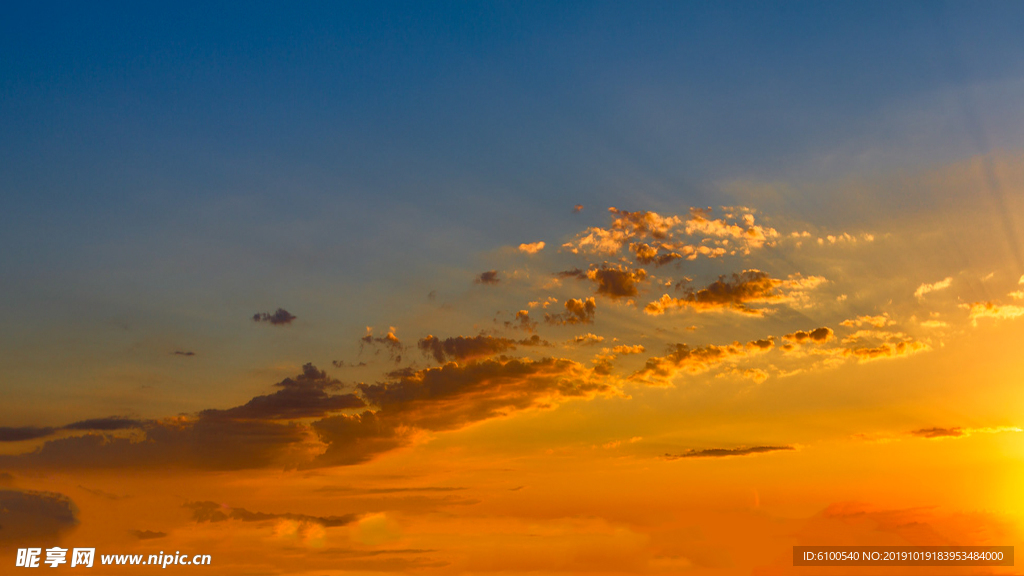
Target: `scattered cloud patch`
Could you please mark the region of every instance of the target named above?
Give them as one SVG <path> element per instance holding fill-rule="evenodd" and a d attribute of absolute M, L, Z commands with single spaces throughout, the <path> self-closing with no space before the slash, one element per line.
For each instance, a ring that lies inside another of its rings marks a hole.
<path fill-rule="evenodd" d="M 297 317 L 282 308 L 278 308 L 274 313 L 255 313 L 252 318 L 254 322 L 266 322 L 276 326 L 291 324 Z"/>

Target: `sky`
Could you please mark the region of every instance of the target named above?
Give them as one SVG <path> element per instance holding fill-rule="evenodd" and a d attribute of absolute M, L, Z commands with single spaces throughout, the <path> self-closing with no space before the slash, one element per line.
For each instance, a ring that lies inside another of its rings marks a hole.
<path fill-rule="evenodd" d="M 352 3 L 333 6 L 266 4 L 31 4 L 6 8 L 0 31 L 0 562 L 12 564 L 20 547 L 95 547 L 98 554 L 209 553 L 213 567 L 167 567 L 225 574 L 629 574 L 758 575 L 862 574 L 864 569 L 793 567 L 793 545 L 1024 545 L 1024 364 L 1024 75 L 1024 6 L 1010 2 Z M 1012 567 L 888 568 L 877 574 L 1012 574 Z"/>

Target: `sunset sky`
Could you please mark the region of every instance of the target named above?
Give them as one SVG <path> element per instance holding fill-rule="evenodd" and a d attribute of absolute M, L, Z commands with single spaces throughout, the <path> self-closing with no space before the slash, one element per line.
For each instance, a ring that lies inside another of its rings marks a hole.
<path fill-rule="evenodd" d="M 1024 25 L 1024 4 L 984 2 L 490 3 L 350 3 L 332 8 L 258 4 L 169 6 L 25 4 L 5 7 L 0 33 L 0 565 L 12 572 L 18 547 L 95 547 L 98 554 L 210 553 L 212 567 L 168 566 L 167 571 L 225 575 L 456 574 L 688 574 L 697 575 L 1013 574 L 1008 568 L 793 568 L 794 545 L 1024 545 Z M 158 568 L 96 567 L 91 574 L 148 574 Z"/>

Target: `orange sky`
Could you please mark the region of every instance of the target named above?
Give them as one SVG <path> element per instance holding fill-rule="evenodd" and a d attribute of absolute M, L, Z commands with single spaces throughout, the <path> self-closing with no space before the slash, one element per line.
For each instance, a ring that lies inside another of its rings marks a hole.
<path fill-rule="evenodd" d="M 50 422 L 3 429 L 6 437 L 33 437 L 4 443 L 3 476 L 8 504 L 5 545 L 94 546 L 102 553 L 154 553 L 171 550 L 213 555 L 217 574 L 488 573 L 740 574 L 859 573 L 856 569 L 791 567 L 791 546 L 812 544 L 1021 545 L 1024 459 L 1017 345 L 1024 335 L 1024 280 L 998 250 L 1000 230 L 976 225 L 986 211 L 909 215 L 853 229 L 830 229 L 745 208 L 714 208 L 663 213 L 613 210 L 574 231 L 543 237 L 544 248 L 512 246 L 480 255 L 488 275 L 466 268 L 455 283 L 426 295 L 408 287 L 403 296 L 419 303 L 350 338 L 344 358 L 302 367 L 286 353 L 257 372 L 240 372 L 230 392 L 210 389 L 188 399 L 206 406 L 171 416 L 141 402 L 134 415 L 104 418 L 56 402 Z M 251 327 L 289 338 L 306 338 L 302 315 L 276 325 L 260 319 Z M 1012 569 L 893 568 L 876 573 L 1013 573 Z M 969 180 L 977 164 L 969 161 L 917 176 L 922 183 L 951 172 Z M 931 257 L 952 235 L 970 258 Z M 1020 190 L 1019 164 L 1004 156 L 999 169 Z M 927 232 L 938 221 L 947 227 L 941 237 Z"/>

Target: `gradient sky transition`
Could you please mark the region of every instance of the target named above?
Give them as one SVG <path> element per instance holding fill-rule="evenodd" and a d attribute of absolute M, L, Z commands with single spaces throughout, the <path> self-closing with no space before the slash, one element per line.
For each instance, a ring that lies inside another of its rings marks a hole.
<path fill-rule="evenodd" d="M 792 567 L 793 545 L 1011 545 L 1024 550 L 1024 6 L 1008 2 L 595 2 L 371 3 L 334 6 L 61 4 L 6 6 L 0 29 L 0 564 L 12 567 L 17 547 L 96 547 L 99 554 L 210 553 L 218 575 L 460 574 L 628 574 L 759 575 L 864 574 L 864 569 Z M 1012 574 L 1013 568 L 888 568 L 872 574 Z"/>

